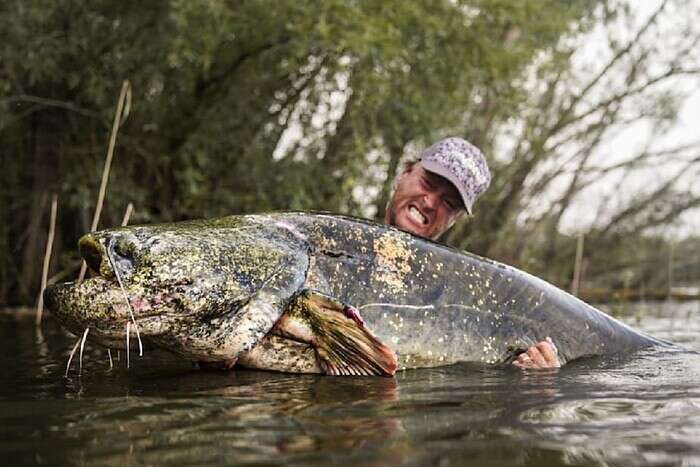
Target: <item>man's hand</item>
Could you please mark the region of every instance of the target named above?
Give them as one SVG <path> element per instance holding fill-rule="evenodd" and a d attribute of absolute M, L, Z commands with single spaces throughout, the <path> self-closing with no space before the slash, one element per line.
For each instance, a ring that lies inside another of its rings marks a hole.
<path fill-rule="evenodd" d="M 525 352 L 519 355 L 512 364 L 523 369 L 536 369 L 559 368 L 561 364 L 558 358 L 558 351 L 551 338 L 547 336 L 546 340 L 540 342 L 532 346 Z"/>

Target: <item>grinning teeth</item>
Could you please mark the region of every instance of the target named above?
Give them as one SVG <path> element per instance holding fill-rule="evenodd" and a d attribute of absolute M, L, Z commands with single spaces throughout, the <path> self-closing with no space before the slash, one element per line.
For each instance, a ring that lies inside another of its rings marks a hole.
<path fill-rule="evenodd" d="M 415 220 L 420 223 L 423 224 L 427 224 L 427 220 L 425 216 L 415 207 L 414 206 L 410 206 L 408 211 L 410 216 Z"/>

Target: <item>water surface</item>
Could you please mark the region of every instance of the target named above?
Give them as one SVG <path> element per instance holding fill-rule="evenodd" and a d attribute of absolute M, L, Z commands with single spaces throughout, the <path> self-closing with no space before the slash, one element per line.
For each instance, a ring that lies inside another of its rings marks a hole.
<path fill-rule="evenodd" d="M 141 359 L 132 354 L 129 370 L 123 352 L 110 370 L 106 351 L 87 342 L 81 374 L 75 360 L 68 377 L 63 376 L 69 352 L 77 338 L 63 331 L 48 317 L 38 334 L 31 314 L 0 313 L 0 339 L 3 381 L 0 391 L 0 452 L 7 465 L 199 465 L 308 464 L 536 466 L 575 465 L 700 465 L 700 354 L 700 302 L 627 304 L 613 309 L 626 323 L 682 345 L 686 350 L 646 350 L 630 356 L 592 359 L 572 363 L 557 371 L 530 371 L 466 365 L 402 372 L 395 378 L 367 378 L 302 376 L 253 371 L 203 372 L 162 352 L 148 352 Z"/>

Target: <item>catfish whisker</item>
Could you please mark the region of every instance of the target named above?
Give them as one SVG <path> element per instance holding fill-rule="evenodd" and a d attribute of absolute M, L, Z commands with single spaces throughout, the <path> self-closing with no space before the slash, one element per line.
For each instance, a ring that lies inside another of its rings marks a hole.
<path fill-rule="evenodd" d="M 85 330 L 81 340 L 80 350 L 79 357 L 79 376 L 82 372 L 82 361 L 84 346 L 89 331 L 89 327 L 85 329 Z"/>
<path fill-rule="evenodd" d="M 119 272 L 115 261 L 113 261 L 111 254 L 111 250 L 112 246 L 110 245 L 107 249 L 107 255 L 109 260 L 111 264 L 121 290 L 128 309 L 130 314 L 131 319 L 134 325 L 135 330 L 139 345 L 139 356 L 143 356 L 143 348 L 138 327 L 137 322 L 136 324 L 134 313 Z"/>
<path fill-rule="evenodd" d="M 64 377 L 65 375 L 67 378 L 72 360 L 72 359 L 80 344 L 82 338 L 78 338 L 78 340 L 74 346 L 69 356 L 65 373 Z"/>
<path fill-rule="evenodd" d="M 424 309 L 433 309 L 436 307 L 433 305 L 409 305 L 389 303 L 369 303 L 358 307 L 359 311 L 365 308 L 374 307 L 385 307 L 390 308 L 409 309 L 413 309 L 417 310 Z"/>

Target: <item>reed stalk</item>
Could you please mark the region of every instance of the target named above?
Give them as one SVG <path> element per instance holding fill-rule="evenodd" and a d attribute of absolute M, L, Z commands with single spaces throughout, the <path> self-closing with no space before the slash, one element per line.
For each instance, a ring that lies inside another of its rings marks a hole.
<path fill-rule="evenodd" d="M 129 224 L 128 223 L 133 212 L 133 203 L 129 203 L 126 210 L 122 220 L 121 226 L 125 226 Z"/>
<path fill-rule="evenodd" d="M 54 194 L 52 198 L 49 230 L 47 239 L 42 274 L 41 288 L 39 293 L 36 316 L 36 326 L 40 325 L 42 319 L 44 303 L 43 298 L 43 294 L 46 287 L 54 238 L 58 203 L 57 199 L 57 195 Z"/>
<path fill-rule="evenodd" d="M 670 241 L 669 246 L 668 259 L 667 282 L 668 282 L 667 289 L 667 300 L 671 300 L 673 296 L 674 278 L 674 255 L 675 245 L 673 241 Z"/>
<path fill-rule="evenodd" d="M 95 231 L 98 225 L 103 205 L 113 157 L 119 127 L 122 125 L 128 116 L 131 103 L 131 87 L 128 80 L 124 80 L 118 100 L 113 122 L 108 149 L 102 175 L 100 188 L 91 227 L 91 231 Z M 85 275 L 87 266 L 84 260 L 81 265 L 78 281 L 82 281 Z"/>
<path fill-rule="evenodd" d="M 582 233 L 578 235 L 576 252 L 574 270 L 574 276 L 572 282 L 571 292 L 573 296 L 578 296 L 580 285 L 582 270 L 582 264 L 584 244 L 584 234 Z"/>

